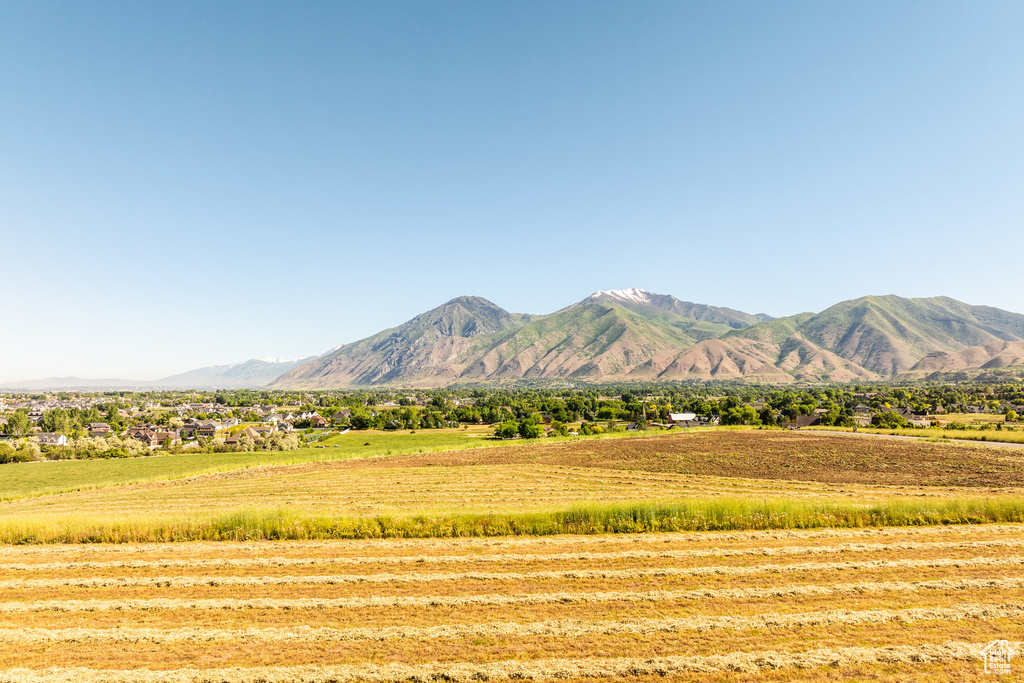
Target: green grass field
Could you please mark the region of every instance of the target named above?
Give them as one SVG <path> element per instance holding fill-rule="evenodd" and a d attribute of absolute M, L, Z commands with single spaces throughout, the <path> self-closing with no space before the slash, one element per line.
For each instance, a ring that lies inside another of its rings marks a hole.
<path fill-rule="evenodd" d="M 392 432 L 374 431 L 355 431 L 322 439 L 313 446 L 292 451 L 272 451 L 167 455 L 137 458 L 57 461 L 0 464 L 0 501 L 128 484 L 169 480 L 269 465 L 285 465 L 381 456 L 503 446 L 523 441 L 502 441 L 491 438 L 493 427 L 474 426 L 462 429 L 403 431 Z M 612 433 L 590 437 L 567 437 L 576 439 L 629 437 L 637 433 Z M 564 437 L 543 439 L 548 442 L 565 441 Z"/>
<path fill-rule="evenodd" d="M 266 465 L 280 465 L 408 453 L 427 452 L 503 445 L 501 441 L 489 439 L 491 429 L 471 428 L 465 429 L 419 431 L 415 433 L 364 431 L 332 436 L 319 442 L 316 446 L 292 451 L 165 455 L 141 458 L 82 460 L 8 464 L 0 466 L 0 500 L 4 500 L 133 483 L 167 480 Z"/>

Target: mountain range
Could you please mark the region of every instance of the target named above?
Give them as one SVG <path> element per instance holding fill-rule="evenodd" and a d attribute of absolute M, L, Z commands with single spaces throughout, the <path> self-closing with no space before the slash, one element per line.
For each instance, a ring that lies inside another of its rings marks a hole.
<path fill-rule="evenodd" d="M 779 318 L 689 302 L 635 288 L 600 292 L 549 315 L 538 316 L 510 313 L 481 297 L 460 296 L 405 323 L 296 366 L 267 386 L 271 388 L 337 388 L 361 386 L 433 387 L 461 383 L 508 381 L 649 382 L 680 380 L 744 380 L 770 383 L 867 381 L 974 375 L 1024 368 L 1024 315 L 984 306 L 973 306 L 945 297 L 907 299 L 896 296 L 869 296 L 837 304 L 823 311 Z"/>
<path fill-rule="evenodd" d="M 155 380 L 95 379 L 86 379 L 74 377 L 54 377 L 43 379 L 4 383 L 3 388 L 28 391 L 51 390 L 78 390 L 82 391 L 172 389 L 229 389 L 256 388 L 267 384 L 295 366 L 317 358 L 313 356 L 304 359 L 286 360 L 264 358 L 252 359 L 236 364 L 210 366 Z"/>
<path fill-rule="evenodd" d="M 513 314 L 476 295 L 458 297 L 403 324 L 358 341 L 338 346 L 322 355 L 298 360 L 252 359 L 239 364 L 207 367 L 153 381 L 59 378 L 16 383 L 10 389 L 199 389 L 222 388 L 320 389 L 376 386 L 427 387 L 496 382 L 651 382 L 689 380 L 730 380 L 772 383 L 941 379 L 945 380 L 1024 375 L 1024 315 L 986 306 L 973 306 L 947 297 L 905 298 L 893 295 L 864 297 L 842 302 L 818 313 L 805 313 L 779 318 L 690 302 L 636 288 L 601 291 L 548 315 Z"/>

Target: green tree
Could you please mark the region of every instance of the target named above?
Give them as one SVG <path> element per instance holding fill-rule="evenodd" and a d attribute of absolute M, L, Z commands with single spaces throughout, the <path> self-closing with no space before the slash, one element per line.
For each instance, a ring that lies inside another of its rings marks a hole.
<path fill-rule="evenodd" d="M 350 424 L 353 429 L 369 429 L 373 424 L 373 418 L 366 409 L 356 408 L 358 409 L 353 409 L 350 418 Z"/>
<path fill-rule="evenodd" d="M 735 406 L 727 409 L 721 415 L 721 423 L 724 425 L 761 425 L 761 419 L 757 411 L 752 406 Z"/>
<path fill-rule="evenodd" d="M 513 438 L 519 434 L 519 424 L 515 421 L 510 420 L 500 424 L 495 427 L 494 434 L 497 437 L 503 439 L 509 439 Z"/>
<path fill-rule="evenodd" d="M 544 437 L 544 428 L 538 424 L 527 420 L 520 423 L 519 426 L 519 435 L 526 439 L 532 439 Z"/>
<path fill-rule="evenodd" d="M 46 412 L 40 422 L 40 426 L 44 432 L 48 432 L 66 434 L 70 433 L 73 425 L 70 417 L 64 409 L 57 408 Z"/>
<path fill-rule="evenodd" d="M 4 433 L 9 435 L 18 436 L 23 436 L 29 434 L 31 430 L 32 424 L 26 413 L 19 411 L 7 417 L 8 421 L 4 428 Z"/>
<path fill-rule="evenodd" d="M 1005 418 L 1005 422 L 1013 422 L 1017 420 L 1018 416 L 1015 410 L 1012 409 L 1007 411 Z"/>
<path fill-rule="evenodd" d="M 889 410 L 875 413 L 872 417 L 871 424 L 874 426 L 890 429 L 906 427 L 909 423 L 895 411 Z"/>

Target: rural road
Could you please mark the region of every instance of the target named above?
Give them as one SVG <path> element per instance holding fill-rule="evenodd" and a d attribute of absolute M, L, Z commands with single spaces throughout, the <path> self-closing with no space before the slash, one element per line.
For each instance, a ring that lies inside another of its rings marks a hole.
<path fill-rule="evenodd" d="M 893 434 L 861 433 L 857 433 L 841 431 L 823 430 L 804 431 L 808 434 L 824 434 L 844 436 L 859 438 L 875 438 L 901 440 L 920 440 L 928 438 Z M 1024 443 L 1017 443 L 944 438 L 935 440 L 944 443 L 963 444 L 1015 449 L 1024 449 Z"/>

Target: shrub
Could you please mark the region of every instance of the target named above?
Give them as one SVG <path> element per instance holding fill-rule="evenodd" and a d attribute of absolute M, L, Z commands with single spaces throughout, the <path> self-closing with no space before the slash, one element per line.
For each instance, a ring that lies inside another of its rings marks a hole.
<path fill-rule="evenodd" d="M 875 413 L 872 417 L 871 424 L 878 427 L 892 429 L 902 428 L 909 426 L 908 422 L 896 412 L 891 410 Z"/>

